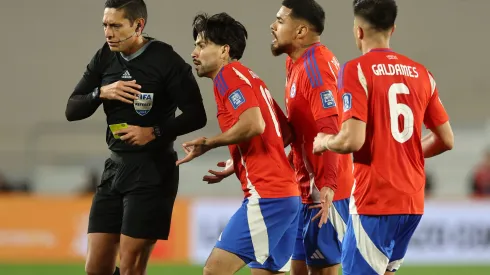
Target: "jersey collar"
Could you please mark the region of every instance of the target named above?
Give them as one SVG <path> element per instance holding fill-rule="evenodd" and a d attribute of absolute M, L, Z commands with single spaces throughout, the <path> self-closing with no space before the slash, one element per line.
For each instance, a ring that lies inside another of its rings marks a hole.
<path fill-rule="evenodd" d="M 372 49 L 368 52 L 393 52 L 393 50 L 389 48 L 375 48 L 373 49 Z"/>

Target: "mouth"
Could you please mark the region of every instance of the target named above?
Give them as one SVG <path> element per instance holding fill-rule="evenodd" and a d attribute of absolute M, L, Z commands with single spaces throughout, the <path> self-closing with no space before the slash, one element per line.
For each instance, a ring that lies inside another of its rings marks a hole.
<path fill-rule="evenodd" d="M 115 42 L 107 41 L 108 45 L 111 47 L 115 47 L 119 44 L 116 42 Z"/>
<path fill-rule="evenodd" d="M 271 33 L 271 34 L 273 38 L 272 42 L 274 45 L 277 41 L 277 38 L 275 34 L 272 32 Z"/>
<path fill-rule="evenodd" d="M 193 63 L 196 69 L 201 65 L 201 63 L 195 60 L 194 59 Z"/>

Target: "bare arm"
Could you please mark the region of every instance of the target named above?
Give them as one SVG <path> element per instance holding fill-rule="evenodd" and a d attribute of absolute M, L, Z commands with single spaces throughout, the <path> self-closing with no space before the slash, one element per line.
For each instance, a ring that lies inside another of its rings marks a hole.
<path fill-rule="evenodd" d="M 430 129 L 431 133 L 430 133 L 422 138 L 422 147 L 424 158 L 430 158 L 438 155 L 444 152 L 452 149 L 454 145 L 454 135 L 451 127 L 449 121 L 439 126 Z"/>
<path fill-rule="evenodd" d="M 213 148 L 230 145 L 233 144 L 237 144 L 249 140 L 255 136 L 259 135 L 263 133 L 265 129 L 265 124 L 259 107 L 253 107 L 246 110 L 239 116 L 239 120 L 227 131 L 212 138 L 206 140 L 207 145 Z"/>
<path fill-rule="evenodd" d="M 325 140 L 324 146 L 328 148 L 331 151 L 341 154 L 347 154 L 355 152 L 359 150 L 363 145 L 365 141 L 366 123 L 360 120 L 352 118 L 344 122 L 339 133 Z"/>

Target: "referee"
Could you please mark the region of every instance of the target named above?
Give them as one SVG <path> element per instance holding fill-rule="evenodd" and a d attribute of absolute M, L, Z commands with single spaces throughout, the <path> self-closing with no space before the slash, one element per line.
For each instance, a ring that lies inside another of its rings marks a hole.
<path fill-rule="evenodd" d="M 83 76 L 76 86 L 67 103 L 66 116 L 68 121 L 82 120 L 91 116 L 102 103 L 107 119 L 107 129 L 106 140 L 112 153 L 106 161 L 101 181 L 97 187 L 90 212 L 88 231 L 88 251 L 85 270 L 90 275 L 119 274 L 115 267 L 118 251 L 120 256 L 120 274 L 135 275 L 144 275 L 151 249 L 157 240 L 166 240 L 169 234 L 172 211 L 178 188 L 178 169 L 176 165 L 177 155 L 173 148 L 173 143 L 177 136 L 189 133 L 205 126 L 207 120 L 200 92 L 190 66 L 166 43 L 142 35 L 147 19 L 147 9 L 143 0 L 106 0 L 103 21 L 106 42 L 97 52 L 89 63 Z M 183 114 L 174 116 L 178 107 Z"/>

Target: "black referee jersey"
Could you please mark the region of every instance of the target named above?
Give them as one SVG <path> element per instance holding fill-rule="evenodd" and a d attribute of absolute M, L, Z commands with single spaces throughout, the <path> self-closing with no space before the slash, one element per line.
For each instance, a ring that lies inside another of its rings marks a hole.
<path fill-rule="evenodd" d="M 144 127 L 159 127 L 161 136 L 143 146 L 134 146 L 113 137 L 111 130 L 107 126 L 106 140 L 110 150 L 114 152 L 138 152 L 168 149 L 176 137 L 199 129 L 205 126 L 207 120 L 201 94 L 190 65 L 185 62 L 173 49 L 170 45 L 146 36 L 149 41 L 140 49 L 131 55 L 126 56 L 119 52 L 111 52 L 106 42 L 95 55 L 87 66 L 86 70 L 69 99 L 66 110 L 66 118 L 70 121 L 85 119 L 93 114 L 102 103 L 107 119 L 107 125 L 123 123 Z M 139 99 L 130 104 L 115 100 L 100 100 L 99 95 L 99 88 L 120 80 L 125 81 L 135 80 L 141 87 Z M 175 116 L 176 108 L 178 108 L 183 112 L 179 116 Z"/>

